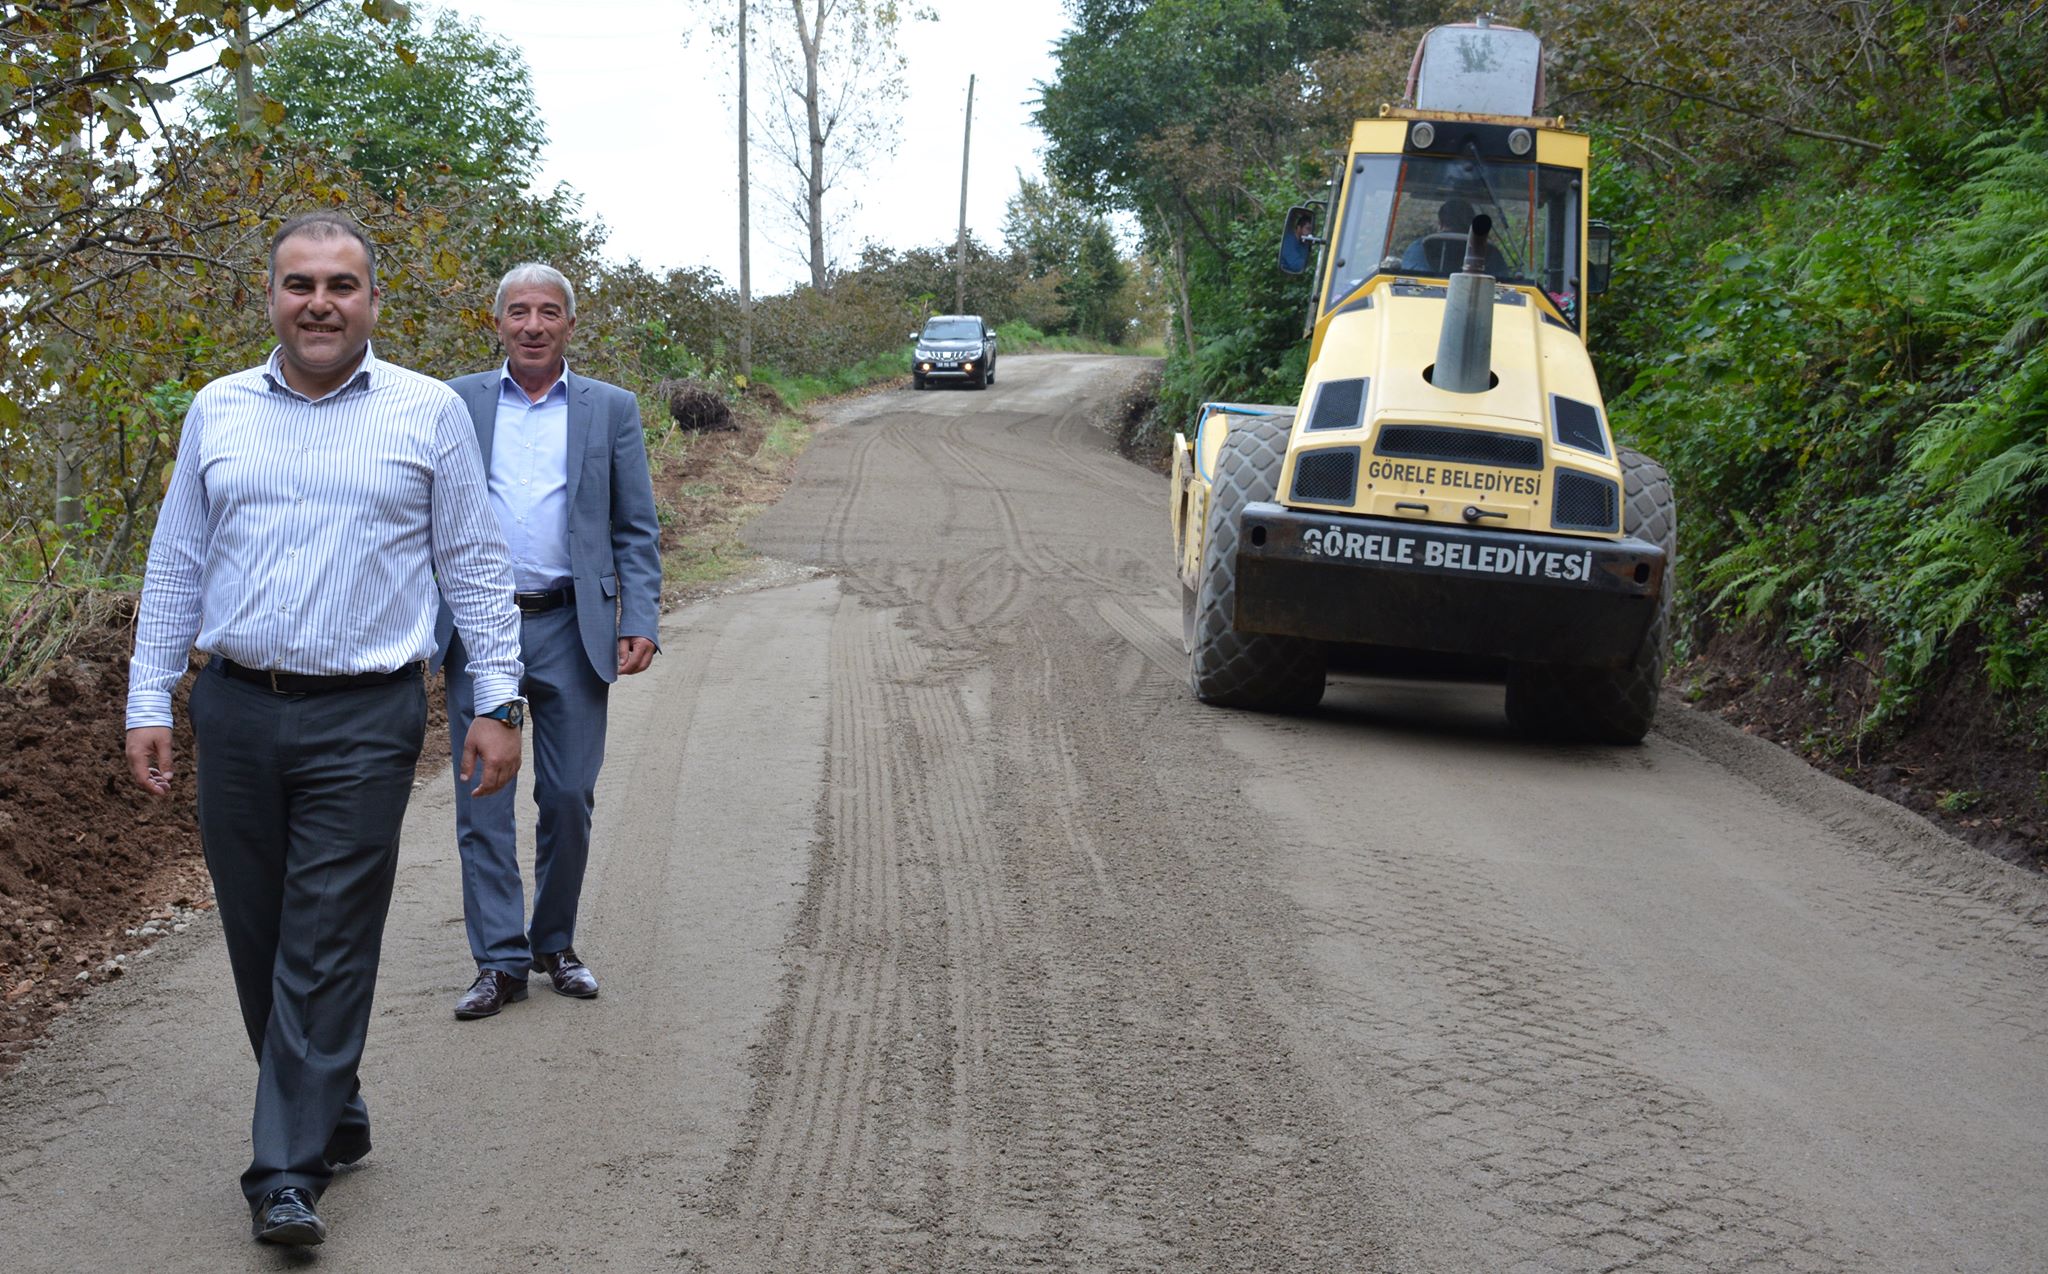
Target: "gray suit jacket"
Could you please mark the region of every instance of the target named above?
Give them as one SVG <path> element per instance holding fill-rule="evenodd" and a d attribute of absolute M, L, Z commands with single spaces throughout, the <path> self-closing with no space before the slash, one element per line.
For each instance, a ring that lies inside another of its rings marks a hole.
<path fill-rule="evenodd" d="M 568 534 L 578 625 L 585 650 L 597 674 L 608 683 L 617 679 L 617 642 L 623 635 L 658 640 L 661 581 L 658 523 L 637 400 L 625 389 L 571 373 L 568 378 L 567 459 Z M 487 473 L 491 461 L 501 370 L 458 377 L 448 382 L 469 408 Z M 452 615 L 444 600 L 437 618 L 435 668 L 445 658 L 454 629 Z"/>

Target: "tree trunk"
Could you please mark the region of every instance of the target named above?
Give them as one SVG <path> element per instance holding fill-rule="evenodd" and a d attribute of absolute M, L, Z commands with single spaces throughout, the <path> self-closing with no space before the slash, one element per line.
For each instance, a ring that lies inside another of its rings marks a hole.
<path fill-rule="evenodd" d="M 1178 226 L 1165 216 L 1165 211 L 1160 209 L 1162 222 L 1169 227 L 1170 238 L 1179 305 L 1190 364 L 1193 367 L 1196 342 L 1192 322 L 1189 298 L 1187 268 L 1184 240 Z"/>
<path fill-rule="evenodd" d="M 64 536 L 70 538 L 82 530 L 84 524 L 82 442 L 77 417 L 59 414 L 52 431 L 55 443 L 53 509 L 54 521 Z M 70 337 L 60 336 L 48 342 L 46 364 L 63 383 L 71 383 L 77 363 L 77 351 Z M 69 154 L 85 150 L 89 143 L 87 130 L 82 129 L 61 144 L 60 153 Z M 92 186 L 88 181 L 80 192 L 85 203 L 92 203 Z M 82 71 L 83 61 L 72 64 Z"/>
<path fill-rule="evenodd" d="M 234 73 L 237 107 L 236 116 L 238 128 L 246 135 L 253 133 L 260 122 L 260 115 L 253 86 L 249 52 L 250 46 L 245 6 L 236 11 L 229 42 L 237 56 Z"/>
<path fill-rule="evenodd" d="M 825 134 L 821 114 L 819 75 L 820 50 L 827 13 L 827 0 L 818 0 L 813 10 L 813 22 L 806 26 L 800 0 L 792 0 L 798 34 L 805 60 L 805 87 L 804 100 L 808 131 L 808 161 L 806 174 L 806 213 L 809 265 L 814 289 L 824 292 L 828 282 L 823 218 Z"/>
<path fill-rule="evenodd" d="M 55 464 L 54 521 L 67 538 L 81 530 L 84 522 L 83 495 L 83 467 L 80 453 L 82 449 L 76 422 L 60 417 L 55 427 Z"/>

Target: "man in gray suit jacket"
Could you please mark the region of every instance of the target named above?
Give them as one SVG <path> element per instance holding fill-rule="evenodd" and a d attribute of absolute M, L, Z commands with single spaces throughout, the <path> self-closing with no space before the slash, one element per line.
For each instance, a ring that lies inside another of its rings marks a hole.
<path fill-rule="evenodd" d="M 526 996 L 528 971 L 546 973 L 555 992 L 584 999 L 597 995 L 597 980 L 573 949 L 578 903 L 587 861 L 596 780 L 603 760 L 608 690 L 619 675 L 643 672 L 656 654 L 661 580 L 656 511 L 636 398 L 623 389 L 571 373 L 564 355 L 575 320 L 575 292 L 565 277 L 548 265 L 516 265 L 500 282 L 493 311 L 507 358 L 502 368 L 449 381 L 470 411 L 489 478 L 489 498 L 511 551 L 525 671 L 521 689 L 534 721 L 534 797 L 537 808 L 535 882 L 530 924 L 516 854 L 513 783 L 484 798 L 455 785 L 466 928 L 479 973 L 454 1010 L 459 1019 L 489 1017 Z M 437 661 L 446 658 L 451 752 L 460 757 L 474 706 L 466 656 L 444 604 L 437 629 Z"/>

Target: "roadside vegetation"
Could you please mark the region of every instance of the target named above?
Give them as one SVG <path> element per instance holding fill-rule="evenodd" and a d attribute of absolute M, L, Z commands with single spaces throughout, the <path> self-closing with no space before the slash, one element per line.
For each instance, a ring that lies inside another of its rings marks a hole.
<path fill-rule="evenodd" d="M 1765 0 L 1530 0 L 1499 15 L 1547 37 L 1549 108 L 1594 137 L 1592 213 L 1618 230 L 1616 290 L 1593 308 L 1593 348 L 1617 430 L 1670 467 L 1681 497 L 1681 688 L 1845 774 L 1979 831 L 2021 857 L 2048 844 L 2048 234 L 2048 6 L 2037 0 L 1899 0 L 1785 6 Z M 1137 219 L 1171 307 L 1156 430 L 1171 433 L 1202 399 L 1294 400 L 1305 370 L 1306 287 L 1272 266 L 1284 209 L 1321 193 L 1349 123 L 1401 98 L 1418 36 L 1437 21 L 1470 21 L 1471 6 L 1398 0 L 1367 3 L 1080 0 L 1041 110 L 1052 177 L 1094 209 Z"/>
<path fill-rule="evenodd" d="M 683 478 L 668 494 L 671 522 L 727 537 L 678 563 L 686 580 L 725 568 L 732 529 L 756 503 L 747 465 L 772 467 L 801 446 L 804 402 L 906 374 L 911 335 L 929 314 L 956 308 L 955 244 L 901 250 L 872 245 L 815 272 L 815 283 L 753 300 L 748 359 L 736 290 L 708 268 L 653 269 L 605 258 L 605 229 L 569 187 L 531 188 L 546 130 L 522 54 L 481 25 L 444 12 L 385 2 L 154 0 L 102 14 L 97 6 L 31 5 L 0 25 L 13 87 L 0 108 L 0 385 L 0 685 L 21 686 L 50 666 L 80 629 L 124 616 L 138 587 L 155 512 L 193 391 L 217 375 L 258 362 L 272 344 L 261 293 L 266 240 L 285 216 L 317 204 L 347 207 L 378 240 L 383 309 L 375 346 L 380 357 L 447 376 L 494 364 L 500 356 L 489 310 L 496 277 L 522 259 L 552 262 L 579 286 L 575 368 L 638 392 L 653 454 Z M 1011 347 L 1115 349 L 1134 335 L 1148 301 L 1144 270 L 1125 256 L 1101 215 L 1056 190 L 1026 181 L 1011 202 L 1001 248 L 970 238 L 964 257 L 964 306 L 1012 329 Z M 665 388 L 686 381 L 725 401 L 743 423 L 738 439 L 680 430 L 664 407 Z M 217 69 L 174 82 L 165 59 L 198 50 L 218 56 Z"/>

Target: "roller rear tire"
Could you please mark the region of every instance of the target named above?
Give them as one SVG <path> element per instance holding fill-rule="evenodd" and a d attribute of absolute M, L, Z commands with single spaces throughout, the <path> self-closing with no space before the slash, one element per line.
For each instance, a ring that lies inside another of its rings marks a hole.
<path fill-rule="evenodd" d="M 1274 498 L 1291 423 L 1285 418 L 1243 417 L 1233 421 L 1222 445 L 1206 515 L 1207 522 L 1199 589 L 1184 591 L 1184 639 L 1189 648 L 1191 689 L 1198 700 L 1214 705 L 1264 711 L 1303 712 L 1320 703 L 1326 684 L 1326 659 L 1322 644 L 1306 639 L 1240 632 L 1234 628 L 1237 552 L 1241 512 L 1247 504 Z"/>
<path fill-rule="evenodd" d="M 1668 652 L 1676 549 L 1676 511 L 1671 483 L 1663 467 L 1633 449 L 1620 448 L 1617 455 L 1624 477 L 1624 530 L 1665 550 L 1665 565 L 1657 611 L 1633 659 L 1620 667 L 1590 668 L 1549 665 L 1519 665 L 1510 670 L 1506 688 L 1506 713 L 1512 726 L 1533 735 L 1579 741 L 1637 744 L 1646 736 L 1654 720 Z"/>

